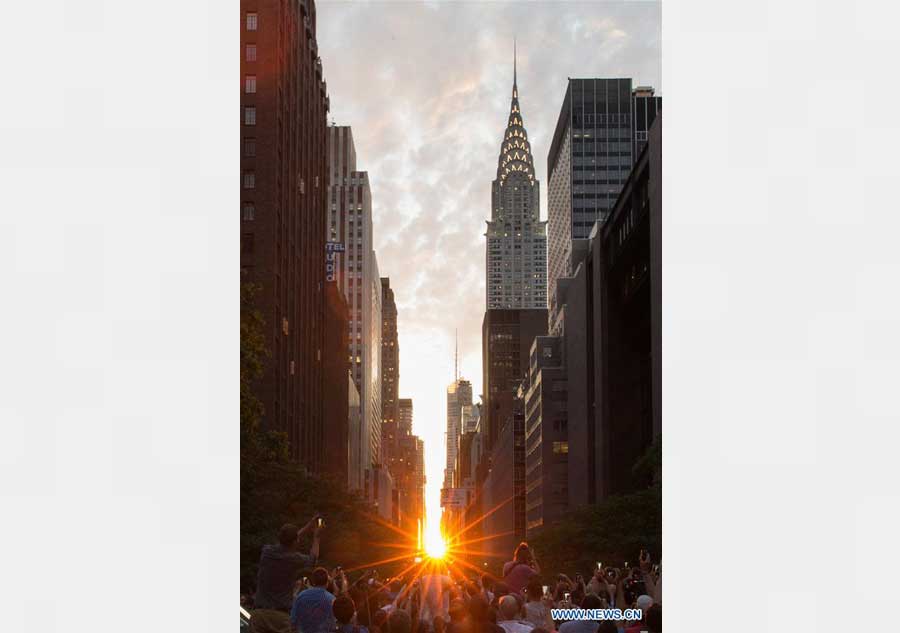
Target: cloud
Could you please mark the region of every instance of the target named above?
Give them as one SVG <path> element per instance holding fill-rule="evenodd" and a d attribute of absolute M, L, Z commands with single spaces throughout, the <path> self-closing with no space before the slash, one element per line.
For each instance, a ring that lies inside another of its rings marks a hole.
<path fill-rule="evenodd" d="M 481 325 L 485 307 L 484 252 L 485 221 L 490 217 L 491 189 L 511 97 L 513 37 L 517 37 L 519 97 L 541 187 L 541 213 L 546 218 L 546 157 L 569 77 L 632 77 L 636 85 L 654 85 L 660 94 L 660 6 L 658 2 L 337 2 L 317 2 L 317 35 L 335 123 L 352 126 L 359 169 L 368 171 L 373 193 L 375 243 L 381 274 L 390 277 L 398 305 L 401 353 L 401 397 L 413 397 L 418 429 L 423 423 L 443 429 L 445 385 L 452 379 L 454 330 L 458 328 L 463 372 L 473 381 L 473 392 L 481 393 Z"/>

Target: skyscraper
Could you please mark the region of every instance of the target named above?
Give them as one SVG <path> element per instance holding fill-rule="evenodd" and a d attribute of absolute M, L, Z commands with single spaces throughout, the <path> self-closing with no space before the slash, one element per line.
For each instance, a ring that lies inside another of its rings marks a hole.
<path fill-rule="evenodd" d="M 398 399 L 398 408 L 396 451 L 392 457 L 391 465 L 398 503 L 397 522 L 407 533 L 415 533 L 420 519 L 424 517 L 424 499 L 423 444 L 421 439 L 411 433 L 413 408 L 412 399 Z"/>
<path fill-rule="evenodd" d="M 320 472 L 324 460 L 323 363 L 325 304 L 325 265 L 327 156 L 326 152 L 328 97 L 316 44 L 315 0 L 287 5 L 271 0 L 241 1 L 241 109 L 240 260 L 241 282 L 258 286 L 255 302 L 265 321 L 265 345 L 271 354 L 255 392 L 265 408 L 263 427 L 286 433 L 292 459 L 303 463 L 313 472 Z M 280 38 L 283 24 L 292 24 L 304 37 Z"/>
<path fill-rule="evenodd" d="M 395 429 L 398 419 L 399 357 L 399 344 L 397 324 L 397 311 L 393 290 L 390 286 L 390 279 L 382 276 L 381 280 L 382 300 L 382 420 L 385 425 L 391 424 Z"/>
<path fill-rule="evenodd" d="M 661 97 L 655 97 L 651 87 L 640 87 L 632 91 L 632 80 L 628 78 L 615 79 L 569 79 L 548 157 L 548 215 L 549 229 L 548 278 L 549 330 L 552 335 L 562 335 L 561 302 L 557 292 L 560 279 L 570 277 L 573 272 L 572 261 L 573 249 L 586 248 L 584 244 L 577 244 L 577 240 L 587 240 L 596 221 L 605 220 L 614 204 L 630 171 L 636 156 L 647 140 L 647 132 L 661 107 Z"/>
<path fill-rule="evenodd" d="M 411 399 L 398 399 L 398 428 L 401 433 L 411 433 L 413 418 L 413 403 Z"/>
<path fill-rule="evenodd" d="M 651 483 L 639 480 L 632 468 L 661 433 L 661 319 L 662 315 L 661 214 L 661 130 L 662 116 L 658 116 L 607 221 L 595 228 L 566 291 L 566 328 L 564 356 L 568 377 L 568 456 L 569 502 L 571 506 L 600 502 L 609 496 L 626 493 Z"/>
<path fill-rule="evenodd" d="M 381 304 L 381 284 L 376 257 L 373 248 L 372 201 L 367 172 L 357 170 L 355 147 L 350 126 L 330 126 L 328 130 L 329 200 L 329 225 L 325 232 L 330 242 L 340 243 L 344 250 L 335 254 L 335 278 L 346 299 L 350 314 L 349 345 L 348 356 L 353 377 L 360 395 L 360 437 L 351 440 L 351 445 L 359 445 L 359 461 L 350 466 L 351 489 L 363 491 L 368 499 L 374 492 L 373 467 L 381 462 L 381 338 L 382 327 Z"/>
<path fill-rule="evenodd" d="M 350 462 L 350 400 L 352 396 L 348 387 L 349 380 L 348 343 L 348 321 L 349 313 L 343 296 L 334 281 L 330 281 L 325 284 L 327 313 L 324 325 L 325 333 L 325 351 L 323 361 L 325 373 L 324 400 L 324 419 L 328 422 L 324 426 L 325 446 L 324 450 L 325 456 L 322 471 L 341 483 L 345 488 L 348 484 L 348 466 Z"/>
<path fill-rule="evenodd" d="M 464 379 L 457 379 L 447 389 L 447 436 L 445 478 L 444 488 L 454 487 L 456 483 L 454 475 L 459 447 L 459 438 L 462 429 L 464 408 L 472 406 L 472 390 L 471 383 Z"/>
<path fill-rule="evenodd" d="M 482 437 L 482 456 L 489 456 L 494 449 L 501 430 L 511 417 L 517 390 L 529 366 L 530 349 L 535 338 L 547 334 L 547 309 L 533 310 L 489 310 L 485 313 L 482 330 L 483 374 L 483 394 L 485 405 L 481 411 Z"/>
<path fill-rule="evenodd" d="M 524 125 L 519 103 L 514 57 L 514 76 L 510 112 L 499 155 L 496 177 L 492 184 L 492 216 L 487 223 L 486 270 L 486 304 L 488 309 L 544 309 L 547 303 L 546 268 L 546 222 L 540 220 L 540 206 L 539 183 L 535 175 L 531 148 Z"/>
<path fill-rule="evenodd" d="M 526 537 L 531 538 L 533 532 L 562 518 L 568 506 L 568 436 L 566 371 L 562 356 L 563 349 L 562 338 L 540 336 L 535 338 L 531 348 L 528 376 L 523 382 L 525 455 L 525 476 L 527 511 Z"/>

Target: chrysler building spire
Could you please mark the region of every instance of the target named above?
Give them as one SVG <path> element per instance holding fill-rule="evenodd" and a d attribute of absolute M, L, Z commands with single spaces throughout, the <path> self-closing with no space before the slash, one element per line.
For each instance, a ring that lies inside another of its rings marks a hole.
<path fill-rule="evenodd" d="M 527 132 L 524 127 L 517 91 L 517 56 L 516 45 L 514 41 L 514 77 L 509 117 L 501 148 L 498 164 L 497 177 L 503 185 L 511 173 L 518 172 L 523 172 L 529 184 L 533 184 L 535 180 L 534 164 L 530 144 L 528 140 Z"/>
<path fill-rule="evenodd" d="M 517 43 L 514 39 L 514 70 L 512 93 L 507 125 L 501 142 L 496 177 L 492 184 L 492 216 L 487 223 L 486 284 L 488 309 L 545 309 L 547 304 L 546 287 L 546 221 L 540 221 L 539 182 L 536 177 L 532 151 L 524 125 L 518 97 L 517 76 Z"/>

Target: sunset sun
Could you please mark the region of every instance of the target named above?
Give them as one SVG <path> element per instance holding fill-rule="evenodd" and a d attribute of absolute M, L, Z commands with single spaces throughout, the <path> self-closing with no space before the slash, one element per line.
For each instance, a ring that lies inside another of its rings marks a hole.
<path fill-rule="evenodd" d="M 439 529 L 434 530 L 429 530 L 425 540 L 425 552 L 430 558 L 437 559 L 441 559 L 446 555 L 447 549 L 446 543 L 443 537 L 440 533 Z"/>

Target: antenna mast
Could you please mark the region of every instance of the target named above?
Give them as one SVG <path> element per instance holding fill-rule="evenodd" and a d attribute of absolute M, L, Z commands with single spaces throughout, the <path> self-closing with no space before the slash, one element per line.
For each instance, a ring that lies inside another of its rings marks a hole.
<path fill-rule="evenodd" d="M 458 328 L 455 332 L 455 382 L 458 382 L 459 378 L 458 365 Z"/>

